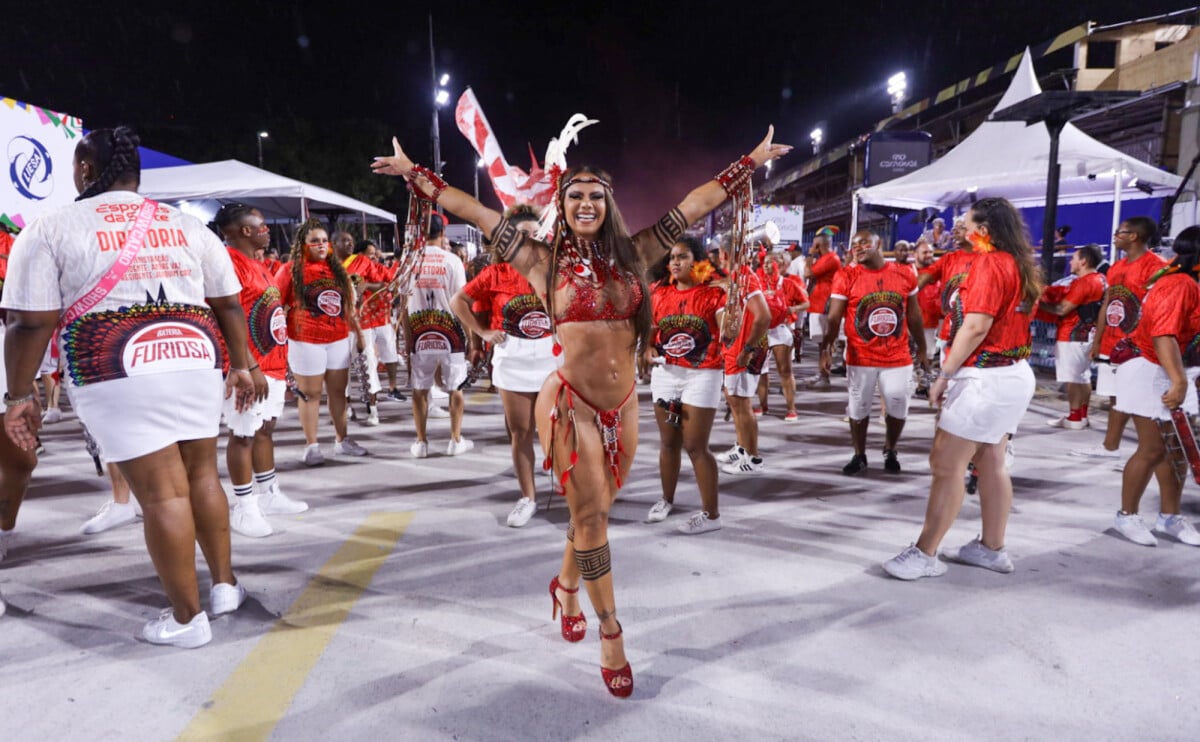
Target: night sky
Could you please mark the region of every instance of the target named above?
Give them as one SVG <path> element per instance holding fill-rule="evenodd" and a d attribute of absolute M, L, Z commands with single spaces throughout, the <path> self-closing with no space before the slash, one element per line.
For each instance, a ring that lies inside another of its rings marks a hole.
<path fill-rule="evenodd" d="M 1088 19 L 1109 24 L 1183 8 L 1187 3 L 1119 0 L 998 0 L 992 1 L 832 2 L 812 11 L 795 2 L 581 2 L 437 3 L 433 12 L 438 71 L 451 74 L 452 101 L 441 117 L 442 153 L 450 182 L 470 190 L 474 153 L 453 125 L 452 103 L 467 84 L 473 87 L 512 164 L 528 166 L 527 141 L 541 158 L 549 138 L 577 111 L 599 120 L 567 158 L 606 167 L 616 178 L 616 197 L 633 229 L 653 221 L 684 193 L 754 145 L 771 122 L 777 126 L 776 140 L 795 144 L 806 154 L 809 130 L 823 121 L 829 145 L 850 139 L 890 112 L 884 82 L 894 71 L 907 71 L 914 101 Z M 143 144 L 194 161 L 231 158 L 256 162 L 255 131 L 272 130 L 264 155 L 267 168 L 371 199 L 373 193 L 350 181 L 373 152 L 387 152 L 386 134 L 395 133 L 417 161 L 429 162 L 431 105 L 428 4 L 354 2 L 216 2 L 33 3 L 6 11 L 0 59 L 0 94 L 79 116 L 89 128 L 127 123 L 142 132 Z M 315 154 L 319 149 L 341 157 L 341 166 Z"/>

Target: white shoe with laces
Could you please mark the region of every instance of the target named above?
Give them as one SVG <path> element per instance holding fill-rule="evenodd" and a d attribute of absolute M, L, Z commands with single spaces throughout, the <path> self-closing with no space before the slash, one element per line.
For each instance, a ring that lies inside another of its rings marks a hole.
<path fill-rule="evenodd" d="M 238 534 L 252 538 L 261 538 L 271 535 L 274 531 L 262 512 L 259 495 L 250 494 L 237 497 L 230 514 L 230 528 Z"/>
<path fill-rule="evenodd" d="M 943 549 L 941 553 L 944 558 L 960 563 L 972 566 L 977 566 L 997 572 L 1006 574 L 1014 571 L 1014 566 L 1007 552 L 1004 548 L 993 550 L 982 544 L 981 539 L 978 537 L 960 547 Z"/>
<path fill-rule="evenodd" d="M 294 500 L 285 495 L 279 488 L 278 482 L 276 479 L 265 491 L 259 495 L 259 507 L 264 515 L 292 515 L 307 511 L 310 507 L 306 502 Z"/>
<path fill-rule="evenodd" d="M 700 512 L 694 514 L 678 527 L 678 531 L 687 535 L 694 535 L 713 531 L 721 529 L 722 525 L 720 517 L 713 519 L 709 518 L 707 512 Z"/>
<path fill-rule="evenodd" d="M 137 512 L 133 502 L 117 503 L 110 499 L 104 503 L 96 514 L 81 526 L 80 533 L 86 535 L 93 535 L 136 521 Z"/>
<path fill-rule="evenodd" d="M 470 451 L 475 447 L 472 441 L 463 437 L 457 441 L 451 440 L 447 447 L 446 456 L 456 456 Z"/>
<path fill-rule="evenodd" d="M 1108 450 L 1104 446 L 1102 441 L 1086 448 L 1078 448 L 1070 451 L 1071 455 L 1082 457 L 1088 457 L 1114 459 L 1118 459 L 1122 458 L 1120 450 Z"/>
<path fill-rule="evenodd" d="M 664 499 L 660 499 L 652 506 L 646 518 L 646 522 L 651 523 L 664 521 L 673 508 L 673 503 L 669 502 Z"/>
<path fill-rule="evenodd" d="M 762 457 L 752 457 L 747 455 L 743 455 L 736 460 L 720 467 L 722 471 L 729 474 L 748 475 L 755 475 L 763 472 L 764 468 L 764 463 Z"/>
<path fill-rule="evenodd" d="M 210 610 L 213 616 L 234 612 L 245 602 L 247 595 L 245 590 L 240 584 L 216 583 L 210 589 Z"/>
<path fill-rule="evenodd" d="M 732 463 L 745 453 L 743 449 L 736 444 L 726 451 L 714 455 L 717 464 L 722 465 Z"/>
<path fill-rule="evenodd" d="M 364 457 L 368 455 L 368 451 L 352 439 L 348 437 L 340 441 L 336 441 L 334 447 L 334 456 Z"/>
<path fill-rule="evenodd" d="M 1160 513 L 1154 527 L 1154 531 L 1174 538 L 1184 544 L 1192 546 L 1200 546 L 1200 535 L 1190 522 L 1180 514 L 1167 515 Z"/>
<path fill-rule="evenodd" d="M 410 445 L 410 453 L 415 458 L 426 458 L 428 455 L 428 445 L 426 441 L 416 441 Z"/>
<path fill-rule="evenodd" d="M 518 501 L 506 519 L 508 527 L 519 528 L 525 526 L 530 520 L 536 509 L 536 502 L 534 499 L 522 497 Z"/>
<path fill-rule="evenodd" d="M 380 419 L 376 408 L 372 408 L 369 413 L 364 423 L 367 426 L 372 427 L 380 425 Z"/>
<path fill-rule="evenodd" d="M 63 421 L 63 414 L 61 410 L 57 408 L 52 408 L 47 410 L 43 413 L 42 422 L 44 425 L 53 424 Z"/>
<path fill-rule="evenodd" d="M 927 555 L 913 544 L 908 547 L 895 557 L 884 562 L 882 567 L 886 573 L 898 579 L 909 581 L 915 580 L 925 577 L 935 577 L 943 575 L 947 570 L 947 566 L 935 557 Z"/>
<path fill-rule="evenodd" d="M 165 608 L 158 618 L 146 623 L 143 628 L 142 635 L 145 640 L 153 644 L 177 646 L 183 648 L 197 648 L 211 642 L 212 636 L 207 614 L 202 611 L 196 614 L 188 624 L 179 624 L 173 616 L 173 608 Z"/>
<path fill-rule="evenodd" d="M 431 419 L 446 419 L 450 417 L 450 414 L 448 410 L 440 406 L 430 405 L 426 416 Z"/>
<path fill-rule="evenodd" d="M 1114 520 L 1114 526 L 1119 533 L 1132 542 L 1140 545 L 1152 547 L 1157 546 L 1157 540 L 1146 527 L 1142 519 L 1138 513 L 1127 514 L 1118 512 Z"/>

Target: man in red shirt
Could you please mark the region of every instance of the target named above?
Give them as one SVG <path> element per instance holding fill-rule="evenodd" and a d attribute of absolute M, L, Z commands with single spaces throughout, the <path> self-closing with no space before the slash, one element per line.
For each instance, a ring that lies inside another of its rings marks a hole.
<path fill-rule="evenodd" d="M 915 342 L 923 367 L 927 366 L 925 340 L 917 297 L 916 278 L 910 267 L 887 262 L 882 255 L 880 236 L 862 229 L 852 237 L 850 244 L 856 264 L 840 270 L 833 281 L 829 311 L 829 331 L 821 345 L 821 367 L 827 371 L 832 362 L 832 349 L 839 324 L 845 316 L 847 377 L 849 396 L 848 411 L 854 456 L 843 469 L 844 474 L 854 476 L 867 471 L 866 436 L 875 389 L 879 387 L 886 412 L 886 427 L 884 453 L 886 471 L 894 473 L 902 471 L 895 450 L 905 424 L 909 403 L 909 386 L 914 372 L 909 347 L 909 337 Z"/>
<path fill-rule="evenodd" d="M 927 352 L 926 357 L 933 363 L 937 356 L 937 328 L 942 319 L 941 300 L 941 282 L 933 280 L 918 289 L 918 304 L 920 308 Z M 915 265 L 920 286 L 920 276 L 930 270 L 936 261 L 932 244 L 922 238 L 918 240 L 914 249 Z M 918 397 L 923 388 L 918 388 Z"/>
<path fill-rule="evenodd" d="M 954 322 L 961 323 L 963 316 L 959 288 L 967 275 L 974 256 L 970 243 L 966 238 L 966 231 L 962 217 L 955 220 L 951 238 L 952 250 L 944 254 L 918 275 L 918 291 L 931 284 L 939 285 L 941 323 L 936 334 L 938 345 L 944 348 L 948 346 Z"/>
<path fill-rule="evenodd" d="M 742 311 L 740 330 L 735 338 L 721 337 L 722 342 L 727 345 L 724 351 L 725 396 L 734 421 L 737 440 L 732 448 L 716 456 L 717 462 L 727 474 L 757 474 L 763 471 L 763 462 L 758 449 L 758 424 L 753 414 L 751 400 L 757 391 L 758 379 L 767 355 L 767 333 L 770 321 L 770 313 L 758 276 L 746 266 L 741 276 L 730 275 L 729 281 L 738 281 L 741 288 L 741 304 L 737 311 Z M 728 256 L 723 249 L 721 257 L 724 267 L 729 265 Z M 723 335 L 727 324 L 722 311 L 721 325 Z"/>
<path fill-rule="evenodd" d="M 1106 276 L 1108 286 L 1091 346 L 1091 358 L 1097 360 L 1096 394 L 1109 397 L 1115 404 L 1117 364 L 1111 362 L 1110 357 L 1119 341 L 1132 336 L 1140 322 L 1143 304 L 1152 276 L 1166 265 L 1166 261 L 1150 250 L 1159 237 L 1156 223 L 1148 217 L 1138 216 L 1122 222 L 1114 235 L 1114 247 L 1124 255 L 1111 266 Z M 1072 450 L 1073 455 L 1120 459 L 1118 448 L 1130 416 L 1114 408 L 1110 407 L 1104 441 L 1087 448 Z"/>
<path fill-rule="evenodd" d="M 828 332 L 833 331 L 836 340 L 837 330 L 836 326 L 830 330 L 827 312 L 834 277 L 841 268 L 842 264 L 832 245 L 832 229 L 824 226 L 814 238 L 806 262 L 811 280 L 809 315 L 809 323 L 810 337 L 818 344 L 822 343 Z M 807 385 L 813 389 L 826 389 L 830 388 L 829 369 L 822 368 L 817 376 L 808 380 Z"/>
<path fill-rule="evenodd" d="M 1088 406 L 1091 390 L 1091 352 L 1092 339 L 1106 287 L 1105 277 L 1096 270 L 1104 256 L 1097 245 L 1085 245 L 1076 249 L 1071 258 L 1070 269 L 1075 278 L 1062 301 L 1053 304 L 1041 301 L 1042 309 L 1059 317 L 1055 351 L 1056 380 L 1067 385 L 1069 414 L 1048 422 L 1050 426 L 1076 430 L 1088 427 Z"/>

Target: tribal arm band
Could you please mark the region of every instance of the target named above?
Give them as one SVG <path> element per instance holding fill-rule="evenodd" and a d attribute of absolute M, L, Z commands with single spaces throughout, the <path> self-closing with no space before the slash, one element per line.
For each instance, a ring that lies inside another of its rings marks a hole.
<path fill-rule="evenodd" d="M 727 195 L 732 196 L 748 184 L 755 169 L 755 164 L 751 156 L 747 155 L 731 164 L 717 175 L 716 179 Z"/>
<path fill-rule="evenodd" d="M 664 248 L 669 249 L 677 242 L 687 228 L 688 224 L 684 215 L 680 209 L 676 206 L 653 226 L 653 235 Z"/>
<path fill-rule="evenodd" d="M 525 234 L 506 218 L 502 218 L 497 225 L 490 238 L 491 250 L 502 262 L 511 262 L 524 241 Z"/>
<path fill-rule="evenodd" d="M 411 181 L 414 192 L 421 198 L 436 203 L 440 195 L 449 187 L 446 181 L 432 171 L 420 165 L 414 165 L 411 172 L 413 177 Z M 418 177 L 423 178 L 429 183 L 432 189 L 432 194 L 427 193 L 417 185 L 416 180 Z"/>
<path fill-rule="evenodd" d="M 611 556 L 608 542 L 594 549 L 583 551 L 575 550 L 575 560 L 583 579 L 591 581 L 597 580 L 611 572 Z"/>

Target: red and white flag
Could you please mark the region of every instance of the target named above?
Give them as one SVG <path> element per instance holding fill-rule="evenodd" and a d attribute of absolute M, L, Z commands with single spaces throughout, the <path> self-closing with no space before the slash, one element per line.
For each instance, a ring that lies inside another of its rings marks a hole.
<path fill-rule="evenodd" d="M 528 173 L 520 168 L 508 164 L 497 140 L 472 90 L 468 88 L 461 96 L 456 107 L 456 120 L 459 130 L 471 143 L 485 164 L 495 192 L 504 207 L 508 208 L 517 203 L 528 203 L 540 208 L 548 204 L 552 196 L 552 185 L 550 176 L 539 165 L 531 150 L 531 169 Z"/>

